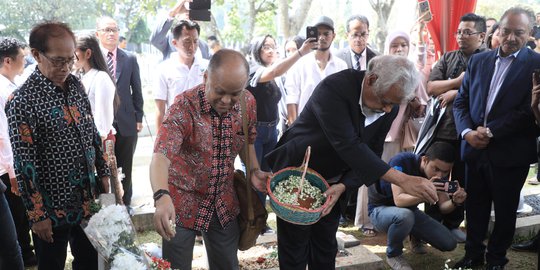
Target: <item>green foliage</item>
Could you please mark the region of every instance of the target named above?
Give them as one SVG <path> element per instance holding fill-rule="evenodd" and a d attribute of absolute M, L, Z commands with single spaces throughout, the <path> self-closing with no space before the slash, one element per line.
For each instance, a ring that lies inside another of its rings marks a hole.
<path fill-rule="evenodd" d="M 32 26 L 44 20 L 56 20 L 68 23 L 74 29 L 85 28 L 89 17 L 96 13 L 96 6 L 94 0 L 41 0 L 37 1 L 27 0 L 21 0 L 17 1 L 0 1 L 0 22 L 5 25 L 6 29 L 1 33 L 10 35 L 21 38 L 27 35 Z"/>
<path fill-rule="evenodd" d="M 148 42 L 148 39 L 151 33 L 149 29 L 148 28 L 146 21 L 144 19 L 140 19 L 137 23 L 135 27 L 132 31 L 130 42 L 137 44 Z"/>
<path fill-rule="evenodd" d="M 256 18 L 255 25 L 255 29 L 254 36 L 260 36 L 269 34 L 275 37 L 276 37 L 277 33 L 276 24 L 276 15 L 277 17 L 276 9 L 278 8 L 273 7 L 275 8 L 270 9 L 257 13 Z"/>
<path fill-rule="evenodd" d="M 227 21 L 225 26 L 223 30 L 223 38 L 228 41 L 235 42 L 243 42 L 245 38 L 244 34 L 244 30 L 242 26 L 245 22 L 242 15 L 241 17 L 239 13 L 237 1 L 234 1 L 232 7 L 227 13 Z"/>

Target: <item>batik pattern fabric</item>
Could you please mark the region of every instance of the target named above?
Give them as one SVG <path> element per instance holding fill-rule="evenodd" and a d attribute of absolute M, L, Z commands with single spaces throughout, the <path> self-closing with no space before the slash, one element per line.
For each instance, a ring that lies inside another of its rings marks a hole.
<path fill-rule="evenodd" d="M 236 218 L 239 212 L 238 199 L 233 186 L 234 160 L 244 145 L 244 137 L 242 129 L 242 117 L 239 103 L 235 104 L 229 112 L 219 115 L 211 106 L 205 96 L 205 88 L 202 84 L 178 95 L 167 113 L 161 128 L 158 133 L 153 153 L 163 153 L 170 161 L 168 185 L 176 212 L 176 225 L 182 227 L 202 231 L 207 231 L 213 214 L 216 213 L 222 226 L 226 227 L 230 221 Z M 248 126 L 248 140 L 250 144 L 254 143 L 256 135 L 255 123 L 256 119 L 256 108 L 254 98 L 248 91 L 244 90 L 247 108 Z"/>
<path fill-rule="evenodd" d="M 15 92 L 12 100 L 8 101 L 6 106 L 11 142 L 14 154 L 14 164 L 20 191 L 27 210 L 28 218 L 31 224 L 51 218 L 53 227 L 78 224 L 85 217 L 90 215 L 89 208 L 90 202 L 96 197 L 96 171 L 99 178 L 111 175 L 105 163 L 101 146 L 101 141 L 93 120 L 90 104 L 81 83 L 75 76 L 71 75 L 65 81 L 65 91 L 56 86 L 36 68 L 26 82 Z"/>

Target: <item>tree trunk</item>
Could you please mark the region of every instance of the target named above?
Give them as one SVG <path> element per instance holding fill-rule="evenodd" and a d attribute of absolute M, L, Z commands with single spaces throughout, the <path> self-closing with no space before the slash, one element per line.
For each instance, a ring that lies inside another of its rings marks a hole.
<path fill-rule="evenodd" d="M 370 0 L 370 3 L 373 9 L 377 12 L 378 16 L 377 26 L 376 31 L 377 32 L 376 39 L 376 43 L 378 47 L 377 49 L 382 52 L 384 51 L 384 44 L 387 34 L 388 34 L 387 29 L 387 22 L 391 11 L 394 4 L 395 0 Z"/>
<path fill-rule="evenodd" d="M 299 6 L 295 11 L 293 16 L 289 16 L 289 7 L 288 0 L 280 0 L 278 4 L 279 4 L 279 13 L 280 23 L 284 38 L 288 38 L 296 35 L 300 32 L 301 28 L 305 21 L 310 9 L 313 0 L 300 0 Z"/>

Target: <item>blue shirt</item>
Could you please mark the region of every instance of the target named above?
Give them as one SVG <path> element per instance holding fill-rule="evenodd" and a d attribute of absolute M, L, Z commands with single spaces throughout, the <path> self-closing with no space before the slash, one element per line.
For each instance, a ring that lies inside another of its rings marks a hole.
<path fill-rule="evenodd" d="M 369 185 L 368 192 L 369 197 L 368 208 L 369 214 L 375 207 L 380 206 L 395 206 L 393 195 L 391 187 L 391 183 L 381 179 L 377 182 L 370 186 Z M 393 157 L 389 162 L 389 165 L 395 169 L 409 175 L 414 176 L 423 176 L 420 171 L 421 156 L 413 153 L 407 152 L 402 152 Z M 412 207 L 416 209 L 416 206 Z"/>

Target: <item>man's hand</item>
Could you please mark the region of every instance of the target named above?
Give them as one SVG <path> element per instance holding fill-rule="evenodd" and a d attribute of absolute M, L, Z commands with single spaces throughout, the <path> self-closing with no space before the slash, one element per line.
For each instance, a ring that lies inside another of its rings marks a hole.
<path fill-rule="evenodd" d="M 416 197 L 421 198 L 426 202 L 431 203 L 429 204 L 434 204 L 438 201 L 438 197 L 436 188 L 431 181 L 421 177 L 406 175 L 408 174 L 403 174 L 404 180 L 398 183 L 394 183 L 404 190 L 404 192 L 408 194 Z"/>
<path fill-rule="evenodd" d="M 177 2 L 177 3 L 169 12 L 169 17 L 174 18 L 179 15 L 179 19 L 188 19 L 189 15 L 188 4 L 190 2 L 192 2 L 192 0 L 181 0 Z"/>
<path fill-rule="evenodd" d="M 51 220 L 48 218 L 44 220 L 37 222 L 32 225 L 31 229 L 38 237 L 44 241 L 49 243 L 53 243 L 53 238 L 52 225 Z"/>
<path fill-rule="evenodd" d="M 322 194 L 328 199 L 329 203 L 323 208 L 322 215 L 323 216 L 325 216 L 330 213 L 333 208 L 338 201 L 341 195 L 346 189 L 345 185 L 340 183 L 337 184 L 331 185 L 327 191 Z"/>
<path fill-rule="evenodd" d="M 300 56 L 303 56 L 308 54 L 314 50 L 318 45 L 315 41 L 315 38 L 307 38 L 302 45 L 298 50 L 300 54 Z"/>
<path fill-rule="evenodd" d="M 252 171 L 251 178 L 251 182 L 253 187 L 257 190 L 263 193 L 267 193 L 266 188 L 266 184 L 268 179 L 274 176 L 273 175 L 273 174 L 269 172 L 264 172 L 259 169 Z"/>
<path fill-rule="evenodd" d="M 154 203 L 156 208 L 154 215 L 154 223 L 156 231 L 165 239 L 168 241 L 175 236 L 175 231 L 172 226 L 175 222 L 175 210 L 172 201 L 171 197 L 168 195 L 164 195 Z"/>
<path fill-rule="evenodd" d="M 453 102 L 456 96 L 457 96 L 458 90 L 450 90 L 438 96 L 439 101 L 441 102 L 441 106 L 444 107 L 446 107 L 449 103 Z"/>
<path fill-rule="evenodd" d="M 11 191 L 14 195 L 19 196 L 20 196 L 20 193 L 18 189 L 18 184 L 16 178 L 10 178 Z"/>
<path fill-rule="evenodd" d="M 453 197 L 452 198 L 453 202 L 457 203 L 458 204 L 463 204 L 466 199 L 467 195 L 466 190 L 459 186 L 458 189 L 457 191 L 453 193 Z M 459 183 L 457 184 L 459 185 Z"/>
<path fill-rule="evenodd" d="M 136 126 L 137 132 L 138 132 L 142 131 L 143 127 L 143 124 L 141 122 L 137 122 Z"/>
<path fill-rule="evenodd" d="M 478 149 L 485 149 L 489 143 L 490 139 L 487 128 L 480 126 L 477 129 L 466 133 L 464 138 L 473 148 Z"/>

